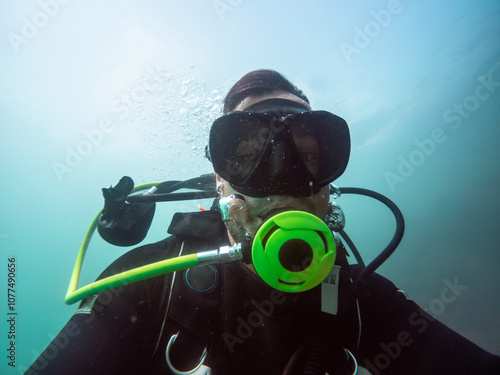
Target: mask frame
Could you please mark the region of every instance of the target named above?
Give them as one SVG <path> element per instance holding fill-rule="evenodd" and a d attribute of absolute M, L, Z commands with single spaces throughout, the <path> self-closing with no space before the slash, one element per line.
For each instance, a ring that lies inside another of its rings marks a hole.
<path fill-rule="evenodd" d="M 237 191 L 248 196 L 261 197 L 276 195 L 308 196 L 315 193 L 342 175 L 346 168 L 350 157 L 350 135 L 347 123 L 340 117 L 326 111 L 304 111 L 283 116 L 267 113 L 237 111 L 225 115 L 215 120 L 211 128 L 207 153 L 215 171 Z"/>

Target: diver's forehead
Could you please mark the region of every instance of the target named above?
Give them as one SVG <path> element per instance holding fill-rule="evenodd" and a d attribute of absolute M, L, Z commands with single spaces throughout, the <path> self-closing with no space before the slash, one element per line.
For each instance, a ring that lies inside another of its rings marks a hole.
<path fill-rule="evenodd" d="M 291 93 L 279 92 L 275 93 L 272 93 L 259 96 L 253 96 L 247 97 L 240 102 L 234 109 L 234 111 L 242 111 L 251 106 L 259 102 L 270 99 L 284 99 L 292 101 L 300 104 L 310 110 L 312 109 L 309 104 L 299 97 Z"/>

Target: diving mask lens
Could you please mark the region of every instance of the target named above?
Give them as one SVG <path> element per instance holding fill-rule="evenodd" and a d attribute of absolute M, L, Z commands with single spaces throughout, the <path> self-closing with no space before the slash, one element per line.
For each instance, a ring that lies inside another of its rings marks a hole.
<path fill-rule="evenodd" d="M 211 128 L 209 146 L 211 158 L 215 171 L 238 191 L 249 196 L 259 197 L 286 194 L 296 196 L 308 196 L 316 192 L 340 176 L 346 168 L 350 152 L 350 137 L 346 122 L 337 116 L 325 111 L 313 111 L 292 114 L 281 118 L 266 113 L 234 112 L 217 119 Z"/>

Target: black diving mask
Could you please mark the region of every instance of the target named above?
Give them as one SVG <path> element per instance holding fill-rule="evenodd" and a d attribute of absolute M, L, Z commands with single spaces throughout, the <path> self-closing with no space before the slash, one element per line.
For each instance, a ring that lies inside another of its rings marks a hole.
<path fill-rule="evenodd" d="M 347 123 L 341 118 L 327 111 L 310 111 L 305 107 L 296 102 L 284 99 L 270 99 L 254 104 L 245 110 L 229 113 L 215 120 L 210 131 L 209 146 L 209 155 L 215 171 L 237 191 L 243 194 L 254 197 L 263 197 L 275 195 L 310 196 L 335 180 L 345 171 L 350 156 L 350 137 Z"/>

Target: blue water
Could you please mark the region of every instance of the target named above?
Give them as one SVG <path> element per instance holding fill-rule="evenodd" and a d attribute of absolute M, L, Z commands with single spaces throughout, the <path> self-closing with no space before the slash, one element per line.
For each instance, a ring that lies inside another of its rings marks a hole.
<path fill-rule="evenodd" d="M 496 1 L 347 1 L 196 1 L 27 1 L 2 3 L 0 15 L 0 127 L 2 179 L 0 238 L 0 274 L 1 302 L 0 348 L 4 354 L 10 347 L 7 290 L 7 258 L 16 257 L 15 312 L 15 369 L 3 354 L 0 360 L 0 374 L 18 374 L 30 364 L 66 322 L 76 308 L 63 302 L 76 253 L 86 229 L 102 204 L 100 189 L 116 183 L 122 175 L 130 175 L 136 182 L 187 178 L 211 171 L 203 155 L 210 122 L 220 114 L 221 101 L 230 84 L 252 69 L 271 68 L 281 72 L 308 94 L 314 108 L 332 111 L 345 118 L 352 128 L 352 157 L 347 172 L 336 182 L 340 186 L 359 186 L 379 191 L 398 203 L 406 218 L 407 228 L 402 245 L 379 271 L 447 325 L 487 349 L 500 355 L 500 279 L 496 265 L 500 264 L 499 198 L 500 132 L 500 3 Z M 366 199 L 343 196 L 337 200 L 347 214 L 347 230 L 368 262 L 389 241 L 394 229 L 393 219 L 382 207 Z M 93 280 L 103 268 L 127 249 L 112 248 L 96 237 L 84 266 L 83 282 Z M 171 215 L 176 211 L 196 210 L 199 202 L 183 202 L 161 206 L 147 241 L 163 238 Z M 440 296 L 448 281 L 463 286 L 454 302 L 444 303 Z"/>

